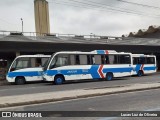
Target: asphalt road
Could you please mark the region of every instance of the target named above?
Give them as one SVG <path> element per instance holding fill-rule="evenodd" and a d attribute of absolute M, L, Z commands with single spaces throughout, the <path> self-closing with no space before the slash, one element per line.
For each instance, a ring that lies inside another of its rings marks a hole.
<path fill-rule="evenodd" d="M 160 73 L 156 73 L 156 74 L 149 75 L 141 77 L 131 77 L 119 78 L 115 78 L 115 79 L 111 81 L 99 80 L 90 80 L 78 81 L 74 81 L 68 82 L 62 85 L 54 85 L 50 83 L 31 83 L 24 85 L 12 85 L 0 86 L 0 96 L 5 96 L 20 95 L 24 94 L 41 93 L 57 91 L 73 90 L 77 89 L 92 88 L 96 87 L 99 88 L 104 87 L 108 87 L 119 86 L 129 84 L 141 83 L 156 82 L 160 82 Z"/>
<path fill-rule="evenodd" d="M 52 103 L 40 104 L 39 105 L 23 106 L 19 107 L 7 108 L 4 110 L 13 111 L 160 111 L 160 89 L 155 89 L 157 90 L 150 90 L 138 92 L 121 93 L 121 94 L 108 95 L 99 97 L 95 97 L 91 98 L 81 99 Z M 92 120 L 119 120 L 123 119 L 123 120 L 127 119 L 128 120 L 132 120 L 133 118 L 122 118 L 114 117 L 108 118 L 104 117 L 102 118 L 92 118 Z M 136 120 L 152 120 L 156 119 L 158 120 L 160 118 L 154 118 L 148 117 L 150 118 L 135 118 L 133 119 Z M 54 118 L 57 120 L 62 120 L 62 118 Z M 63 119 L 68 120 L 72 119 L 70 118 L 65 118 Z M 76 119 L 80 120 L 82 119 L 83 120 L 82 118 L 77 118 Z M 84 120 L 86 120 L 91 118 L 84 118 Z M 74 120 L 75 118 L 72 118 L 73 119 Z"/>

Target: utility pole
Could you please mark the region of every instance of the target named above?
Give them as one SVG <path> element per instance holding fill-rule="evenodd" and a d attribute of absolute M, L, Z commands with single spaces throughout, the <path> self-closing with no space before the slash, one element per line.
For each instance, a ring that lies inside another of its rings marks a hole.
<path fill-rule="evenodd" d="M 23 32 L 23 19 L 21 17 L 22 25 L 22 34 Z"/>

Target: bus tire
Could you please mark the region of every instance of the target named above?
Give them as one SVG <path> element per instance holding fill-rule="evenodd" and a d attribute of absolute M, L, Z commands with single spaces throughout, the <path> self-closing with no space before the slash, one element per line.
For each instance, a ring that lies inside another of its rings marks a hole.
<path fill-rule="evenodd" d="M 25 78 L 23 77 L 17 77 L 15 80 L 15 84 L 18 85 L 22 85 L 26 83 Z"/>
<path fill-rule="evenodd" d="M 113 73 L 107 73 L 106 76 L 106 80 L 111 81 L 113 78 Z"/>
<path fill-rule="evenodd" d="M 65 80 L 63 76 L 61 75 L 57 75 L 59 76 L 55 76 L 54 80 L 54 84 L 59 85 L 63 84 L 63 83 Z"/>
<path fill-rule="evenodd" d="M 139 77 L 143 76 L 143 71 L 139 70 L 141 71 L 138 71 L 137 76 Z"/>

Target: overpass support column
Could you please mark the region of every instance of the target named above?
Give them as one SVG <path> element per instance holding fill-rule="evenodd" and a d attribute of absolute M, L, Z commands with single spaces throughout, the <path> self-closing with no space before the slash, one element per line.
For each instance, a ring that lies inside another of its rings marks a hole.
<path fill-rule="evenodd" d="M 16 52 L 16 57 L 19 56 L 20 56 L 20 52 Z"/>

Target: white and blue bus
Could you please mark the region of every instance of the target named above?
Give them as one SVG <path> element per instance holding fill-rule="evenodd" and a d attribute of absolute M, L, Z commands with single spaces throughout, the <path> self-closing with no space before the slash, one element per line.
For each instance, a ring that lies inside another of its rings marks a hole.
<path fill-rule="evenodd" d="M 151 55 L 137 54 L 132 54 L 133 66 L 132 64 L 133 68 L 132 75 L 136 75 L 140 77 L 141 76 L 145 74 L 155 73 L 157 70 L 156 57 L 155 55 Z"/>
<path fill-rule="evenodd" d="M 111 50 L 94 50 L 96 51 L 88 52 L 81 52 L 77 51 L 73 52 L 60 52 L 54 53 L 44 68 L 43 76 L 44 80 L 48 81 L 53 82 L 56 84 L 61 84 L 66 81 L 71 80 L 91 79 L 101 79 L 112 80 L 114 76 L 115 77 L 131 76 L 132 70 L 132 66 L 131 53 L 118 52 Z"/>
<path fill-rule="evenodd" d="M 48 60 L 51 56 L 49 55 L 21 55 L 23 56 L 18 56 L 12 63 L 10 67 L 6 76 L 7 81 L 13 83 L 15 83 L 19 85 L 21 84 L 25 84 L 28 81 L 39 81 L 43 80 L 43 79 L 42 75 L 43 71 L 42 67 L 46 64 Z"/>

